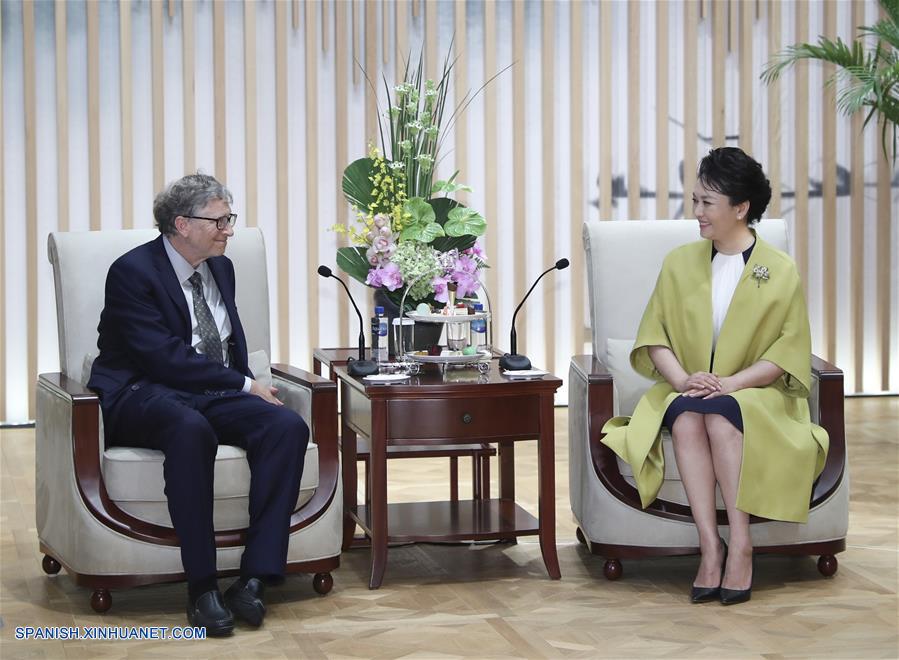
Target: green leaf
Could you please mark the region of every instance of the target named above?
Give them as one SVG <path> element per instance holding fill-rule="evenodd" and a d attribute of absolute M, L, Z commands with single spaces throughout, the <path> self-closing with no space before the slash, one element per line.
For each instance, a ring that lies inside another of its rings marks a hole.
<path fill-rule="evenodd" d="M 365 255 L 366 248 L 360 247 L 342 247 L 337 249 L 337 264 L 340 269 L 358 281 L 364 284 L 371 267 Z"/>
<path fill-rule="evenodd" d="M 479 236 L 483 235 L 486 230 L 486 220 L 474 210 L 469 208 L 459 207 L 449 212 L 447 221 L 444 228 L 447 235 L 456 237 L 466 235 Z"/>
<path fill-rule="evenodd" d="M 434 240 L 431 244 L 432 247 L 440 252 L 447 252 L 453 249 L 457 249 L 461 251 L 465 250 L 473 246 L 477 238 L 474 236 L 467 235 L 456 237 L 441 237 Z"/>
<path fill-rule="evenodd" d="M 435 222 L 436 218 L 434 210 L 430 204 L 422 198 L 418 197 L 414 197 L 407 200 L 404 204 L 403 210 L 411 214 L 411 223 L 423 227 L 428 224 Z"/>
<path fill-rule="evenodd" d="M 455 200 L 445 197 L 438 197 L 428 201 L 435 213 L 435 221 L 444 227 L 448 219 L 449 212 L 458 207 L 463 207 Z"/>
<path fill-rule="evenodd" d="M 429 222 L 423 225 L 416 224 L 407 226 L 400 234 L 400 240 L 415 240 L 425 243 L 429 243 L 437 238 L 445 235 L 443 227 L 435 222 Z"/>
<path fill-rule="evenodd" d="M 364 211 L 368 209 L 373 200 L 372 192 L 373 186 L 370 180 L 374 164 L 373 160 L 369 158 L 362 158 L 353 162 L 345 168 L 342 181 L 342 190 L 348 202 Z"/>

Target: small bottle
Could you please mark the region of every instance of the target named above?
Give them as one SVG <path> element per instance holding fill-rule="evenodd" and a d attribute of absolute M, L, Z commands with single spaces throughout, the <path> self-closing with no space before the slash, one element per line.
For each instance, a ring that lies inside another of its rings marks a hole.
<path fill-rule="evenodd" d="M 377 361 L 379 356 L 379 318 L 376 316 L 372 316 L 370 320 L 371 334 L 371 348 L 370 359 Z"/>
<path fill-rule="evenodd" d="M 383 306 L 375 306 L 375 315 L 377 318 L 377 332 L 379 339 L 376 348 L 373 342 L 373 352 L 378 363 L 386 363 L 389 361 L 388 352 L 388 331 L 388 320 Z"/>
<path fill-rule="evenodd" d="M 471 332 L 471 343 L 476 349 L 480 353 L 487 351 L 487 324 L 486 319 L 475 319 L 470 322 Z M 474 303 L 473 307 L 475 314 L 479 314 L 483 313 L 483 303 Z"/>

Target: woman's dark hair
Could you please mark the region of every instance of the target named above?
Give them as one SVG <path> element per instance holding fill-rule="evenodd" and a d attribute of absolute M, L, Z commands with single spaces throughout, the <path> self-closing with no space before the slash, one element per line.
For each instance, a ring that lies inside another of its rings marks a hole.
<path fill-rule="evenodd" d="M 164 190 L 158 193 L 154 201 L 153 211 L 157 226 L 160 232 L 166 235 L 172 235 L 176 233 L 175 226 L 175 218 L 180 215 L 186 217 L 195 214 L 213 199 L 219 199 L 230 205 L 232 201 L 232 196 L 229 190 L 212 176 L 198 172 L 169 183 Z"/>
<path fill-rule="evenodd" d="M 737 147 L 720 147 L 712 150 L 701 160 L 698 171 L 698 178 L 706 188 L 727 196 L 732 206 L 748 201 L 747 224 L 752 225 L 759 221 L 771 198 L 771 187 L 760 163 L 755 160 Z"/>

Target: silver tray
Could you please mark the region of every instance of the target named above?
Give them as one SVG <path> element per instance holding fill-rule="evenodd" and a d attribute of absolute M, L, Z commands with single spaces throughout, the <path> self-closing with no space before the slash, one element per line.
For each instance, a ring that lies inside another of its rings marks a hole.
<path fill-rule="evenodd" d="M 444 323 L 466 323 L 474 320 L 489 319 L 489 312 L 482 312 L 471 314 L 454 316 L 439 314 L 419 314 L 415 312 L 407 312 L 405 316 L 417 322 Z"/>
<path fill-rule="evenodd" d="M 492 355 L 489 351 L 485 351 L 471 355 L 419 355 L 412 353 L 405 354 L 404 358 L 418 362 L 425 363 L 450 364 L 454 365 L 463 364 L 471 364 L 484 361 L 491 359 Z"/>

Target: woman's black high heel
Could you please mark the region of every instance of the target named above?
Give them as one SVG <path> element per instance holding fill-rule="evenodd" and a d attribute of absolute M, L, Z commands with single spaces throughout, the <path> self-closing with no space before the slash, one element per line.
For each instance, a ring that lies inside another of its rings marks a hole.
<path fill-rule="evenodd" d="M 751 600 L 752 582 L 754 578 L 755 568 L 755 561 L 753 556 L 752 565 L 753 572 L 751 577 L 749 589 L 739 590 L 728 589 L 721 587 L 720 590 L 720 601 L 722 605 L 732 605 L 742 603 Z"/>
<path fill-rule="evenodd" d="M 696 604 L 710 602 L 721 598 L 721 589 L 719 580 L 719 586 L 715 587 L 699 587 L 693 586 L 691 589 L 690 602 Z M 721 580 L 723 580 L 728 548 L 723 539 L 720 539 L 723 546 L 723 557 L 721 573 Z"/>

